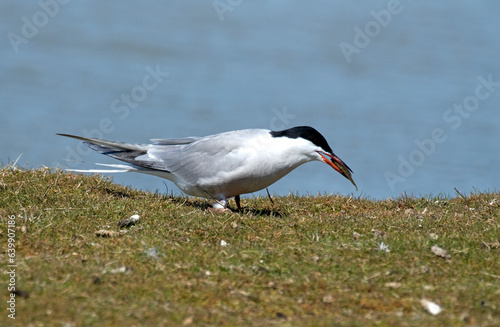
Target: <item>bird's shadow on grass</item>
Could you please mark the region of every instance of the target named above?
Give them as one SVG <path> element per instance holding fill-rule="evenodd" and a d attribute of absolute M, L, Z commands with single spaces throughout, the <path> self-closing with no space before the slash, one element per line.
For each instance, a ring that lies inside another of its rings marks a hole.
<path fill-rule="evenodd" d="M 204 211 L 210 210 L 212 207 L 208 201 L 202 199 L 186 197 L 181 197 L 170 195 L 166 195 L 158 194 L 158 196 L 162 196 L 165 201 L 169 201 L 181 205 L 198 209 Z M 233 207 L 235 207 L 234 203 L 230 203 L 227 208 L 234 214 L 238 214 L 256 216 L 265 216 L 281 218 L 285 216 L 282 212 L 276 210 L 265 208 L 262 209 L 254 208 L 243 207 L 241 211 Z M 114 197 L 123 198 L 132 198 L 137 195 L 132 193 L 134 191 L 117 189 L 108 187 L 104 187 L 102 190 L 106 193 Z"/>
<path fill-rule="evenodd" d="M 233 207 L 235 203 L 231 203 L 227 208 L 234 214 L 250 215 L 257 216 L 263 216 L 276 217 L 280 218 L 284 216 L 282 212 L 274 210 L 269 209 L 265 209 L 247 208 L 243 207 L 241 211 Z M 209 211 L 212 207 L 209 202 L 205 200 L 193 199 L 181 197 L 169 196 L 165 198 L 174 203 L 190 207 L 205 211 Z"/>
<path fill-rule="evenodd" d="M 109 187 L 105 187 L 100 189 L 104 192 L 106 192 L 105 193 L 117 198 L 132 198 L 134 195 L 128 190 L 123 191 L 123 190 L 111 188 Z"/>
<path fill-rule="evenodd" d="M 284 214 L 281 212 L 273 210 L 267 209 L 247 209 L 243 208 L 242 211 L 243 214 L 249 214 L 249 213 L 256 216 L 267 216 L 280 218 L 284 217 Z M 234 211 L 234 212 L 239 213 L 239 211 L 235 210 Z"/>

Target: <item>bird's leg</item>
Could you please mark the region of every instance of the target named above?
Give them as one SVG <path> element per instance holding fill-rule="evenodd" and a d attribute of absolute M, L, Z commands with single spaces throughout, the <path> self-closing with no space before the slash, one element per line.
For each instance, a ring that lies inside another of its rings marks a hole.
<path fill-rule="evenodd" d="M 268 197 L 270 200 L 273 205 L 274 203 L 274 202 L 269 192 L 268 188 L 266 188 L 267 193 Z"/>
<path fill-rule="evenodd" d="M 240 203 L 240 195 L 236 195 L 234 198 L 237 206 L 237 210 L 239 211 L 243 211 L 242 210 Z"/>

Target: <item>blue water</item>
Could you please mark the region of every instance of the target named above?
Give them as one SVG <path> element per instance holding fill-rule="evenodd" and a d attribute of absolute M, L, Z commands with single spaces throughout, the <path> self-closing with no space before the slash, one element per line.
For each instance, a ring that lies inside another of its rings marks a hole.
<path fill-rule="evenodd" d="M 19 158 L 18 165 L 29 167 L 94 168 L 93 162 L 114 162 L 81 146 L 74 140 L 55 136 L 56 132 L 103 137 L 107 139 L 145 143 L 151 138 L 197 136 L 244 128 L 281 129 L 299 125 L 312 125 L 325 136 L 336 154 L 354 170 L 353 177 L 360 189 L 357 193 L 350 182 L 320 162 L 305 164 L 269 188 L 272 195 L 334 193 L 359 195 L 374 198 L 398 197 L 403 193 L 418 195 L 455 194 L 454 187 L 464 193 L 500 189 L 500 38 L 499 1 L 359 1 L 302 2 L 278 1 L 170 1 L 160 2 L 118 1 L 9 1 L 1 2 L 0 90 L 1 160 L 5 165 Z M 181 193 L 172 183 L 154 177 L 136 174 L 114 175 L 115 182 L 155 191 Z"/>

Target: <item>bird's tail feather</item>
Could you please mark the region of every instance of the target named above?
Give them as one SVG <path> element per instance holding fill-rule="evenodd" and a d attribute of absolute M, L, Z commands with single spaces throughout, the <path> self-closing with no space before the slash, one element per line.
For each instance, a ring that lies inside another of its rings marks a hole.
<path fill-rule="evenodd" d="M 75 172 L 94 173 L 121 173 L 139 171 L 137 170 L 140 170 L 135 167 L 127 165 L 115 164 L 104 164 L 96 163 L 96 165 L 109 167 L 113 168 L 117 168 L 115 169 L 90 169 L 86 170 L 74 169 L 67 169 L 67 171 Z"/>
<path fill-rule="evenodd" d="M 68 134 L 64 134 L 58 133 L 57 135 L 73 138 L 83 141 L 88 144 L 97 146 L 93 149 L 101 153 L 105 152 L 120 151 L 128 150 L 129 151 L 147 151 L 151 146 L 147 144 L 137 144 L 122 142 L 110 141 L 93 138 L 89 138 L 72 135 Z"/>
<path fill-rule="evenodd" d="M 114 165 L 115 167 L 122 166 L 119 171 L 103 171 L 106 172 L 124 172 L 141 170 L 142 173 L 145 170 L 158 170 L 168 172 L 162 161 L 153 159 L 147 156 L 147 152 L 153 146 L 150 144 L 137 144 L 121 142 L 110 141 L 92 138 L 89 138 L 66 134 L 56 134 L 59 135 L 69 137 L 84 141 L 84 144 L 97 152 L 108 156 L 128 163 L 135 166 L 131 167 L 122 165 Z M 100 170 L 85 170 L 84 172 L 104 172 Z M 128 167 L 127 170 L 123 171 L 123 167 Z M 72 171 L 82 172 L 79 170 L 74 170 Z"/>

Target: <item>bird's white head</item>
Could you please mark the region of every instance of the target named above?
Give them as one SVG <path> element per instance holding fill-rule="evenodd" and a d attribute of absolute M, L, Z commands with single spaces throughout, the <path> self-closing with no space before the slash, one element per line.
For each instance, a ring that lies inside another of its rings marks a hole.
<path fill-rule="evenodd" d="M 352 170 L 338 157 L 334 153 L 324 137 L 314 128 L 307 126 L 300 126 L 280 131 L 271 131 L 271 137 L 286 137 L 292 139 L 302 139 L 308 141 L 307 151 L 309 151 L 308 155 L 311 156 L 312 160 L 322 161 L 330 166 L 346 178 L 357 188 L 357 187 L 351 176 Z"/>

